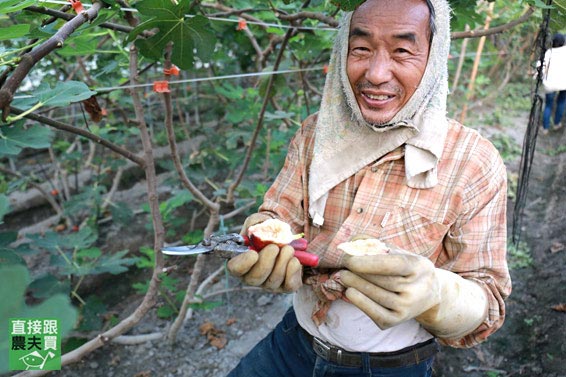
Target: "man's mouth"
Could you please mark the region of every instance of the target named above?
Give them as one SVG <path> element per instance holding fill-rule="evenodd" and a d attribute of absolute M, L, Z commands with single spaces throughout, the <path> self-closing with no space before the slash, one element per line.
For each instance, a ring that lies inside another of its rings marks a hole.
<path fill-rule="evenodd" d="M 363 95 L 372 100 L 380 101 L 384 101 L 389 99 L 393 97 L 394 96 L 386 95 L 382 95 L 384 94 L 378 95 L 371 94 L 367 93 L 364 93 Z"/>

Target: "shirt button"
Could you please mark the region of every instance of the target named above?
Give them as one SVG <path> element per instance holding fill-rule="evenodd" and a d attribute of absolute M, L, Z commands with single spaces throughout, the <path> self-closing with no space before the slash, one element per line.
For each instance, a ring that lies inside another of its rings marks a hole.
<path fill-rule="evenodd" d="M 376 173 L 378 170 L 378 168 L 374 166 L 374 167 L 371 168 L 371 172 Z"/>
<path fill-rule="evenodd" d="M 361 214 L 363 212 L 363 208 L 359 207 L 361 208 L 357 208 L 356 212 L 359 214 Z"/>

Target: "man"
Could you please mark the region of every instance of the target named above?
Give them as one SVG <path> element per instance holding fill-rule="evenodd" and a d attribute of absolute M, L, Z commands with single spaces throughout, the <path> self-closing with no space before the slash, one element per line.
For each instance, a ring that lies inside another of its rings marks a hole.
<path fill-rule="evenodd" d="M 555 33 L 552 38 L 552 47 L 545 54 L 543 70 L 543 84 L 545 91 L 545 106 L 543 114 L 543 123 L 542 134 L 547 135 L 550 128 L 555 99 L 556 99 L 556 105 L 554 115 L 554 125 L 553 129 L 557 130 L 561 128 L 561 120 L 566 107 L 566 75 L 563 68 L 566 64 L 566 36 L 560 33 Z"/>
<path fill-rule="evenodd" d="M 446 0 L 368 0 L 346 16 L 336 40 L 319 113 L 307 118 L 290 145 L 285 165 L 265 197 L 259 212 L 247 218 L 242 231 L 269 218 L 278 218 L 290 224 L 294 232 L 304 232 L 309 242 L 308 251 L 321 256 L 318 269 L 303 269 L 290 247 L 268 246 L 258 253 L 250 252 L 229 260 L 228 269 L 246 283 L 281 292 L 294 292 L 293 305 L 280 324 L 245 357 L 229 376 L 430 376 L 438 342 L 455 347 L 469 347 L 484 340 L 502 325 L 505 313 L 504 299 L 510 294 L 511 284 L 506 262 L 506 171 L 496 149 L 476 132 L 446 118 L 447 60 L 449 49 L 449 8 Z M 359 236 L 377 238 L 393 247 L 389 255 L 345 257 L 336 246 Z"/>

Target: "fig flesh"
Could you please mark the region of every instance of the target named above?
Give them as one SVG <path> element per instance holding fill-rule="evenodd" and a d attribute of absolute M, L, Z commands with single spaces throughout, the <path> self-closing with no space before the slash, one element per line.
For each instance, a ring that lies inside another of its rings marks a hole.
<path fill-rule="evenodd" d="M 278 219 L 270 219 L 254 225 L 248 228 L 248 235 L 250 242 L 254 249 L 259 250 L 270 244 L 274 244 L 280 247 L 290 244 L 294 241 L 300 239 L 304 234 L 293 234 L 290 225 Z"/>
<path fill-rule="evenodd" d="M 389 253 L 389 247 L 381 241 L 372 237 L 367 239 L 360 239 L 353 241 L 343 243 L 339 244 L 337 248 L 343 252 L 349 255 L 354 256 L 363 256 L 385 254 Z"/>

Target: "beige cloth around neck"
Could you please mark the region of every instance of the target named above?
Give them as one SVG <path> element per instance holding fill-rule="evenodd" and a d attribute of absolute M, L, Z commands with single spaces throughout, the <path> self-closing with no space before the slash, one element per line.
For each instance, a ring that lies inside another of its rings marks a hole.
<path fill-rule="evenodd" d="M 400 146 L 405 145 L 405 161 L 407 185 L 416 188 L 431 188 L 437 184 L 437 173 L 436 168 L 442 152 L 447 131 L 446 100 L 448 89 L 448 76 L 447 65 L 450 42 L 450 9 L 446 0 L 432 0 L 435 16 L 436 31 L 433 37 L 426 69 L 419 86 L 409 101 L 395 116 L 387 126 L 375 127 L 364 120 L 348 80 L 346 69 L 350 23 L 353 12 L 346 13 L 339 28 L 330 63 L 316 126 L 313 158 L 309 172 L 309 213 L 315 226 L 321 226 L 324 221 L 324 211 L 329 191 L 334 187 L 364 167 Z"/>

